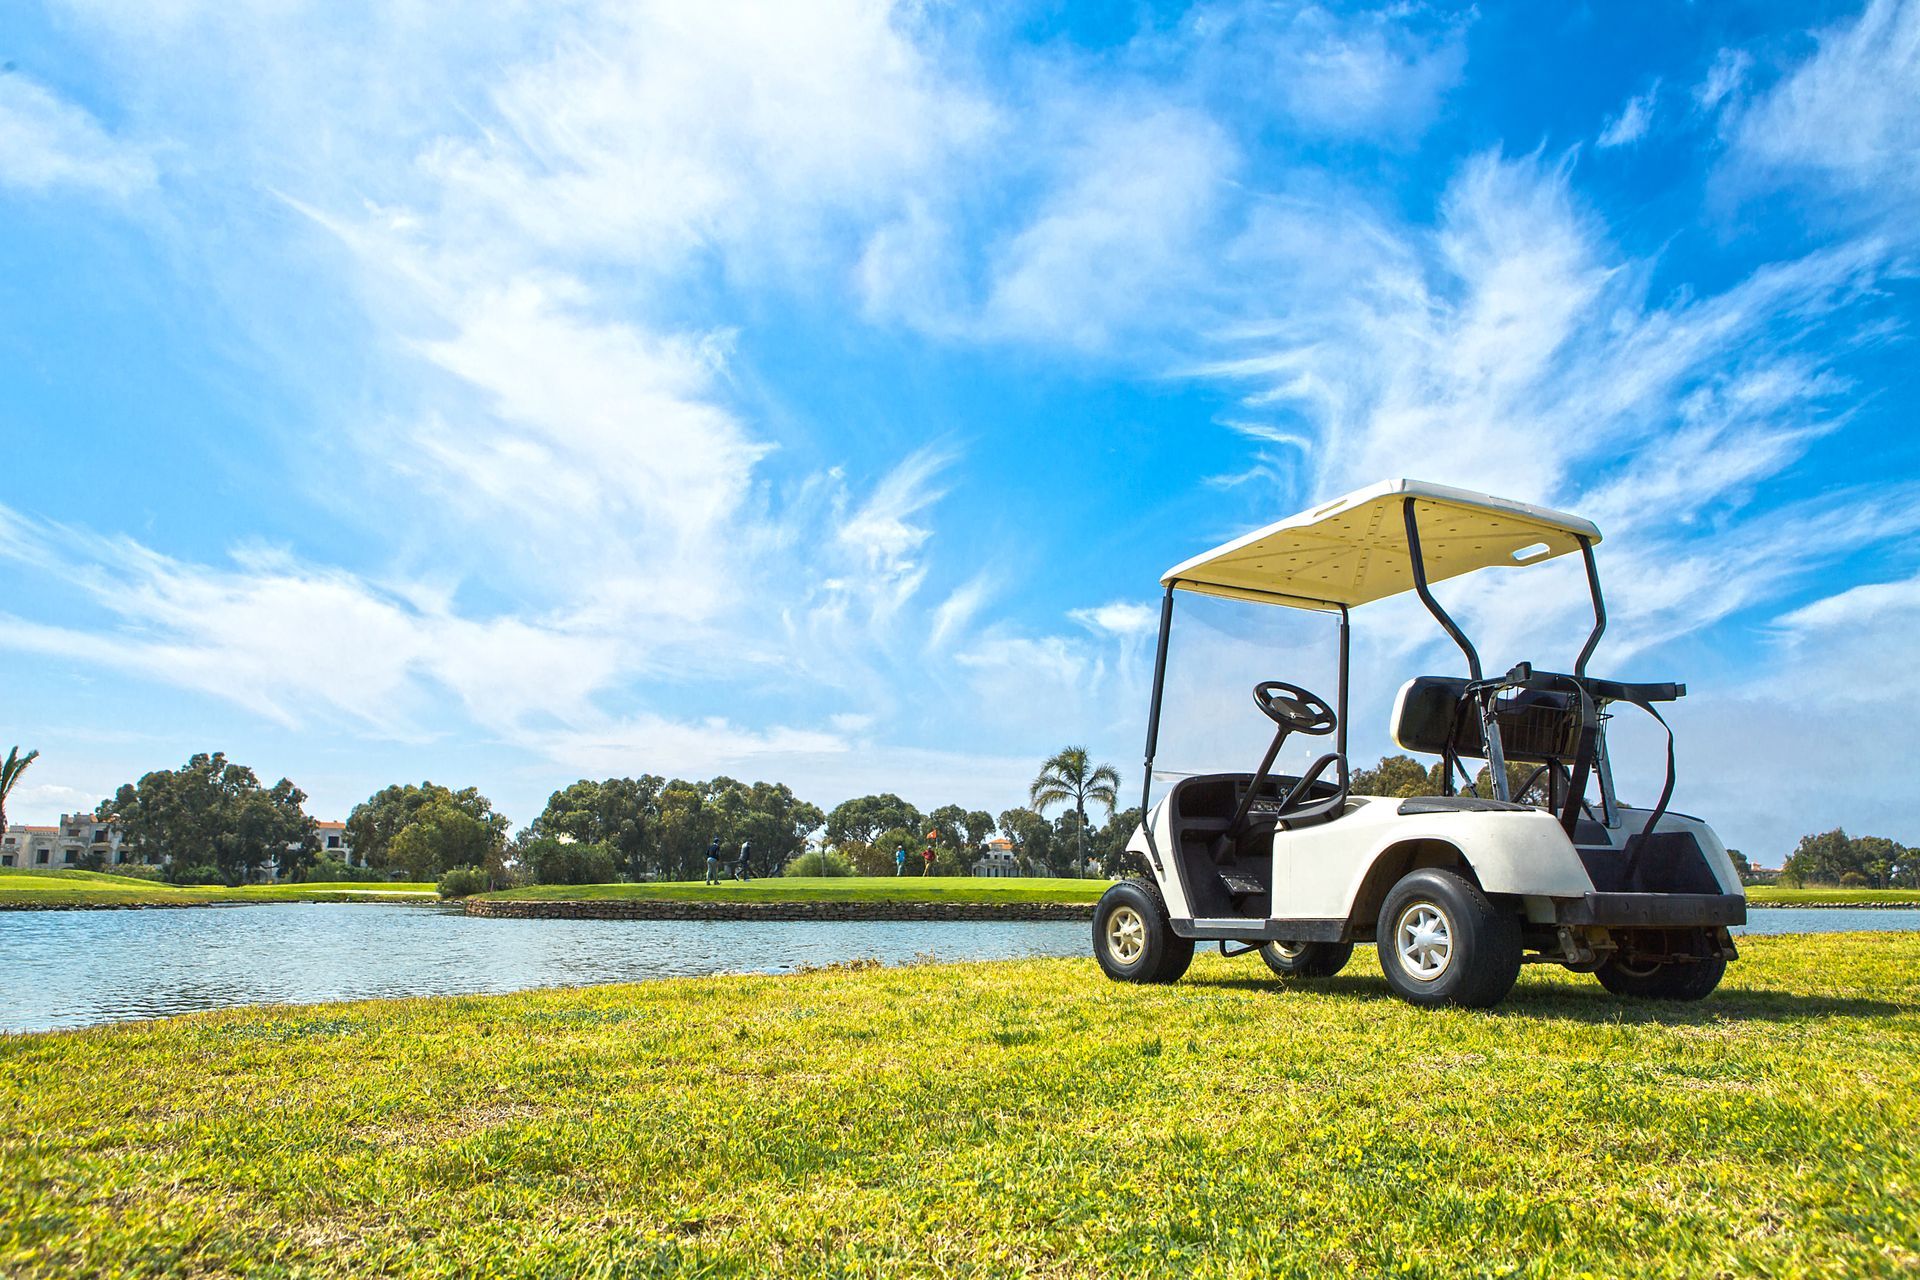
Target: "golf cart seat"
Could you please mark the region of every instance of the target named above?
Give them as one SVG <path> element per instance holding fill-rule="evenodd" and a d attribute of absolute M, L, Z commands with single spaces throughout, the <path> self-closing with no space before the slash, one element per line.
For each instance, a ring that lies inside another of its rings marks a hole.
<path fill-rule="evenodd" d="M 1396 744 L 1407 750 L 1426 754 L 1486 758 L 1484 730 L 1473 700 L 1467 694 L 1467 678 L 1423 675 L 1407 682 L 1397 694 L 1391 733 Z M 1544 690 L 1522 690 L 1501 696 L 1495 708 L 1506 760 L 1533 763 L 1574 758 L 1581 726 L 1580 708 L 1573 693 Z"/>

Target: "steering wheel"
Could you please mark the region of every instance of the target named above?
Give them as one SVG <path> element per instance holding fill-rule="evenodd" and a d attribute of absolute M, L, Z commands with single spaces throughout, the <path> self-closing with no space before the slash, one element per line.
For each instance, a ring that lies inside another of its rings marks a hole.
<path fill-rule="evenodd" d="M 1337 721 L 1335 712 L 1324 699 L 1296 685 L 1278 681 L 1263 681 L 1255 686 L 1253 693 L 1256 705 L 1283 730 L 1314 736 L 1324 736 L 1334 731 Z"/>

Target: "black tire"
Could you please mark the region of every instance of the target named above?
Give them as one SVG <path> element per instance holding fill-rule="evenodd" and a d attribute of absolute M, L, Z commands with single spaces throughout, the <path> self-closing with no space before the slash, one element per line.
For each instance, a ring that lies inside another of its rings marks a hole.
<path fill-rule="evenodd" d="M 1452 871 L 1422 868 L 1407 875 L 1388 894 L 1378 918 L 1378 953 L 1387 980 L 1400 997 L 1418 1006 L 1491 1007 L 1503 999 L 1517 981 L 1523 949 L 1519 917 L 1497 909 L 1475 885 Z M 1411 954 L 1402 954 L 1401 928 L 1406 927 Z"/>
<path fill-rule="evenodd" d="M 1194 952 L 1194 940 L 1177 936 L 1172 929 L 1169 914 L 1157 886 L 1144 878 L 1130 878 L 1107 889 L 1096 906 L 1092 932 L 1094 954 L 1104 972 L 1113 980 L 1140 983 L 1172 983 L 1182 976 L 1190 966 Z"/>
<path fill-rule="evenodd" d="M 1260 954 L 1274 974 L 1285 979 L 1308 979 L 1329 978 L 1339 973 L 1351 959 L 1353 944 L 1319 942 L 1297 943 L 1271 942 L 1260 947 Z"/>
<path fill-rule="evenodd" d="M 1680 1001 L 1697 1001 L 1705 998 L 1716 989 L 1724 974 L 1727 962 L 1723 959 L 1700 960 L 1638 967 L 1623 963 L 1616 958 L 1608 958 L 1594 972 L 1605 989 L 1616 995 L 1629 998 Z"/>

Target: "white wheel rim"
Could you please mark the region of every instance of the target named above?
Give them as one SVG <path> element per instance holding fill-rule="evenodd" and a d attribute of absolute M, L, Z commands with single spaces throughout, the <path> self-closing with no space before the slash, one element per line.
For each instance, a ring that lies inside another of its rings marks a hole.
<path fill-rule="evenodd" d="M 1139 959 L 1146 947 L 1146 928 L 1144 919 L 1137 910 L 1129 906 L 1120 906 L 1110 914 L 1106 928 L 1106 938 L 1110 954 L 1118 963 L 1130 965 Z"/>
<path fill-rule="evenodd" d="M 1299 943 L 1274 942 L 1269 944 L 1277 957 L 1289 961 L 1298 960 L 1305 948 L 1305 944 Z"/>
<path fill-rule="evenodd" d="M 1438 979 L 1449 967 L 1452 951 L 1451 922 L 1444 910 L 1432 902 L 1418 901 L 1403 909 L 1395 926 L 1395 948 L 1404 972 L 1417 980 L 1428 982 Z"/>

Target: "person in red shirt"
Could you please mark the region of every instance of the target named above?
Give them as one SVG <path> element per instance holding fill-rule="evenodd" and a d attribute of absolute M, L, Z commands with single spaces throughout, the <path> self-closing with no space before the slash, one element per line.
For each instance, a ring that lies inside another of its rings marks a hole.
<path fill-rule="evenodd" d="M 935 842 L 937 838 L 937 833 L 929 832 L 926 837 L 927 843 L 923 853 L 924 867 L 923 875 L 929 876 L 933 875 L 935 856 Z"/>

